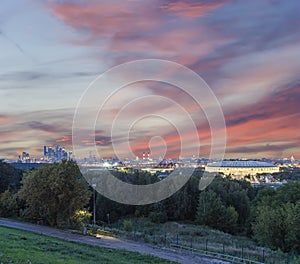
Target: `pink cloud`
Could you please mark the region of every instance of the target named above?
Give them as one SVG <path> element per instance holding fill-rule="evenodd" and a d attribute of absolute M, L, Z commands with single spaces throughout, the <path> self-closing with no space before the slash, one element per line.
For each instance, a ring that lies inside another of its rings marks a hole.
<path fill-rule="evenodd" d="M 63 3 L 55 3 L 50 5 L 50 9 L 52 13 L 66 24 L 80 33 L 80 38 L 71 40 L 72 44 L 89 46 L 95 49 L 98 45 L 99 50 L 105 53 L 105 59 L 113 59 L 117 64 L 128 60 L 144 58 L 158 58 L 169 59 L 187 65 L 193 64 L 213 52 L 216 48 L 233 41 L 216 35 L 210 34 L 204 26 L 191 27 L 185 23 L 185 17 L 180 18 L 183 21 L 175 21 L 166 15 L 169 9 L 175 10 L 185 9 L 181 12 L 198 12 L 204 13 L 214 9 L 222 5 L 226 2 L 198 3 L 197 4 L 184 2 L 171 3 L 166 5 L 160 6 L 154 2 L 150 4 L 139 4 L 138 1 L 114 1 L 102 3 L 96 2 L 85 4 L 67 2 Z"/>
<path fill-rule="evenodd" d="M 61 19 L 70 26 L 80 31 L 86 31 L 90 33 L 92 39 L 101 35 L 102 37 L 114 35 L 119 32 L 129 32 L 133 33 L 136 32 L 154 30 L 157 26 L 157 22 L 155 13 L 138 12 L 146 8 L 140 5 L 134 5 L 134 2 L 130 3 L 123 1 L 112 1 L 110 2 L 104 2 L 76 3 L 67 2 L 63 3 L 51 3 L 50 8 L 54 15 Z M 140 17 L 140 21 L 136 20 Z"/>
<path fill-rule="evenodd" d="M 206 15 L 208 13 L 220 7 L 229 2 L 225 0 L 221 1 L 216 0 L 218 1 L 206 1 L 208 2 L 200 1 L 194 2 L 180 1 L 172 2 L 165 5 L 162 5 L 161 8 L 182 17 L 187 18 L 194 18 Z"/>

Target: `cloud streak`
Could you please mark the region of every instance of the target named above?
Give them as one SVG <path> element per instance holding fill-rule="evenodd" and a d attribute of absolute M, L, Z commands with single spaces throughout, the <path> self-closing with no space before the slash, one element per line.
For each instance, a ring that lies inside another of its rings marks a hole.
<path fill-rule="evenodd" d="M 161 8 L 168 11 L 171 15 L 174 14 L 181 17 L 186 18 L 195 18 L 207 15 L 207 14 L 229 2 L 230 1 L 225 1 L 216 0 L 212 1 L 179 1 L 171 2 L 161 6 Z"/>
<path fill-rule="evenodd" d="M 202 77 L 210 86 L 220 101 L 227 125 L 228 143 L 227 157 L 246 156 L 300 156 L 298 131 L 300 122 L 299 109 L 300 92 L 299 77 L 300 72 L 299 51 L 300 35 L 298 34 L 300 22 L 299 16 L 300 2 L 295 0 L 287 1 L 231 1 L 227 0 L 127 1 L 66 1 L 48 1 L 39 5 L 39 12 L 49 17 L 43 21 L 43 25 L 51 24 L 52 34 L 45 34 L 53 47 L 59 46 L 64 58 L 69 49 L 75 49 L 81 56 L 72 56 L 72 62 L 59 58 L 54 48 L 47 56 L 48 50 L 39 49 L 35 55 L 41 61 L 47 61 L 53 54 L 56 62 L 37 66 L 33 69 L 28 67 L 14 69 L 0 75 L 0 91 L 3 105 L 9 102 L 12 113 L 5 112 L 2 107 L 0 141 L 6 154 L 10 147 L 14 151 L 17 145 L 34 150 L 34 146 L 54 142 L 72 146 L 71 131 L 73 112 L 80 94 L 79 82 L 83 84 L 82 93 L 89 83 L 83 81 L 100 73 L 112 66 L 135 59 L 153 58 L 171 60 L 189 67 Z M 128 139 L 128 125 L 135 117 L 148 114 L 173 113 L 177 118 L 177 123 L 185 126 L 187 121 L 174 110 L 175 102 L 183 106 L 191 116 L 197 127 L 202 147 L 200 155 L 208 155 L 212 131 L 200 106 L 180 90 L 166 85 L 145 82 L 141 84 L 129 87 L 114 95 L 103 110 L 104 121 L 99 118 L 97 126 L 96 142 L 103 151 L 111 154 L 113 141 L 123 147 L 125 141 L 129 139 L 130 146 L 135 154 L 148 150 L 151 137 L 159 134 L 168 145 L 167 155 L 177 156 L 181 138 L 175 128 L 154 118 L 145 120 L 135 127 Z M 126 104 L 145 95 L 150 96 L 158 95 L 174 101 L 173 106 L 162 100 L 137 101 L 126 109 L 126 114 L 119 120 L 117 133 L 112 136 L 109 124 Z M 16 51 L 24 53 L 30 45 L 43 46 L 35 35 L 27 41 L 20 25 L 18 43 L 6 39 L 16 47 Z M 38 99 L 34 99 L 37 94 L 41 95 L 46 89 L 50 91 L 42 104 Z M 45 111 L 46 105 L 50 105 L 61 100 L 57 110 Z M 37 31 L 45 35 L 44 26 L 40 28 L 33 23 Z M 182 136 L 188 139 L 192 135 L 185 130 Z M 20 105 L 25 105 L 23 111 L 13 109 Z M 34 93 L 33 97 L 28 99 L 27 91 Z M 189 147 L 191 152 L 195 151 L 191 140 Z M 109 87 L 99 87 L 99 94 Z M 213 107 L 209 102 L 205 102 L 207 107 Z M 34 111 L 40 107 L 45 107 L 40 111 Z M 16 27 L 12 27 L 12 32 L 16 32 Z M 93 142 L 85 142 L 89 147 Z M 196 92 L 202 94 L 200 87 Z M 6 37 L 1 30 L 1 37 Z"/>

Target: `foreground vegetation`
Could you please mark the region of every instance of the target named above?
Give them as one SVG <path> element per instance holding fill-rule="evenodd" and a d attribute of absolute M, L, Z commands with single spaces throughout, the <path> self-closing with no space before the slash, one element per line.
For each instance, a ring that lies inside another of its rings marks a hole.
<path fill-rule="evenodd" d="M 69 242 L 62 240 L 13 229 L 0 227 L 0 263 L 70 263 L 105 263 L 109 264 L 140 263 L 172 263 L 172 262 L 154 257 L 121 250 L 103 248 Z"/>
<path fill-rule="evenodd" d="M 154 223 L 147 218 L 126 218 L 110 225 L 105 225 L 96 229 L 90 228 L 96 234 L 130 238 L 136 240 L 140 240 L 160 246 L 184 250 L 191 252 L 210 255 L 211 252 L 222 254 L 219 256 L 222 260 L 222 255 L 227 255 L 249 261 L 249 260 L 261 262 L 268 264 L 296 264 L 300 263 L 300 259 L 297 254 L 285 253 L 279 250 L 274 251 L 266 247 L 261 247 L 257 245 L 254 240 L 245 236 L 233 235 L 204 226 L 196 225 L 192 223 L 178 222 Z"/>
<path fill-rule="evenodd" d="M 266 187 L 254 188 L 248 182 L 235 180 L 219 176 L 203 191 L 199 191 L 198 186 L 203 172 L 201 169 L 197 169 L 185 186 L 166 200 L 153 204 L 143 206 L 125 205 L 110 200 L 96 193 L 96 218 L 98 226 L 104 223 L 113 224 L 123 219 L 132 219 L 141 218 L 156 225 L 172 221 L 197 225 L 198 227 L 207 226 L 234 235 L 244 236 L 251 239 L 259 246 L 267 247 L 273 250 L 280 250 L 286 253 L 300 253 L 300 181 L 296 181 L 298 176 L 297 171 L 289 171 L 287 176 L 284 171 L 280 176 L 291 180 L 285 185 L 276 189 Z M 60 163 L 48 165 L 25 173 L 12 169 L 9 164 L 0 163 L 0 216 L 10 217 L 15 216 L 35 222 L 40 222 L 47 225 L 70 228 L 81 228 L 90 222 L 93 209 L 93 200 L 92 193 L 81 174 L 76 164 L 72 161 L 64 161 Z M 158 175 L 152 175 L 146 172 L 132 171 L 125 172 L 114 172 L 116 177 L 123 181 L 133 184 L 149 184 L 160 180 Z M 129 232 L 133 225 L 128 220 L 126 228 Z"/>

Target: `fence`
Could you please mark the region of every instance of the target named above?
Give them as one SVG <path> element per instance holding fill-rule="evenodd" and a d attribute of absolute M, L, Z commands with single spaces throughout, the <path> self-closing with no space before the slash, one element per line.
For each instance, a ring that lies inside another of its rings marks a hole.
<path fill-rule="evenodd" d="M 102 226 L 98 231 L 98 233 L 106 235 L 114 235 L 128 238 L 136 240 L 141 240 L 162 247 L 170 248 L 184 252 L 191 252 L 195 254 L 198 254 L 217 259 L 228 261 L 232 263 L 240 263 L 259 264 L 263 263 L 270 264 L 285 264 L 300 263 L 299 258 L 298 257 L 264 248 L 256 247 L 244 246 L 240 244 L 228 243 L 220 243 L 216 241 L 190 235 L 184 235 L 169 233 L 165 231 L 149 230 L 145 231 L 137 230 L 133 226 L 132 230 L 123 230 L 120 226 L 114 227 Z"/>

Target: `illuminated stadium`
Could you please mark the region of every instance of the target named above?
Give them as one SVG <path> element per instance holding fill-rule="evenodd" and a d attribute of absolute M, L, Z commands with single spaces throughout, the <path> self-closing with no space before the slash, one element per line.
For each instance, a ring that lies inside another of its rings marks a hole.
<path fill-rule="evenodd" d="M 250 160 L 237 160 L 235 161 L 229 161 L 215 162 L 207 164 L 206 169 L 204 169 L 208 172 L 214 172 L 222 173 L 227 176 L 229 175 L 234 176 L 243 177 L 247 175 L 255 176 L 257 174 L 261 174 L 263 173 L 270 174 L 274 173 L 279 172 L 279 167 L 276 166 L 270 163 Z"/>

